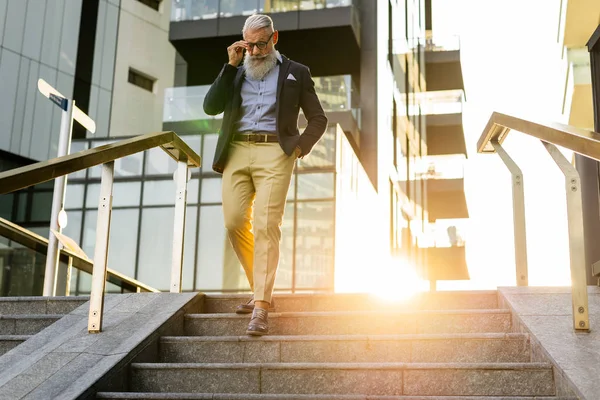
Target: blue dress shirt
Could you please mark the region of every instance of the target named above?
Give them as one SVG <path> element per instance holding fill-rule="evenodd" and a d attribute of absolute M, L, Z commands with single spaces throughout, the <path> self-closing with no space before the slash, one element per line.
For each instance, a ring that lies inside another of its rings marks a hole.
<path fill-rule="evenodd" d="M 240 114 L 240 119 L 237 123 L 237 132 L 244 132 L 261 131 L 276 134 L 276 106 L 277 84 L 282 57 L 278 51 L 276 51 L 277 62 L 274 68 L 261 80 L 254 80 L 245 75 L 241 90 L 241 96 L 242 100 Z"/>

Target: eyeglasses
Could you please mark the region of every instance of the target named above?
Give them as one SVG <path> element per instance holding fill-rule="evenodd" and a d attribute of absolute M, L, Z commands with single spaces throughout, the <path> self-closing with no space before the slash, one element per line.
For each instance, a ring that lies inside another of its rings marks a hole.
<path fill-rule="evenodd" d="M 273 32 L 266 41 L 261 41 L 254 43 L 247 42 L 247 44 L 251 50 L 252 50 L 255 45 L 259 50 L 265 50 L 269 42 L 274 34 L 274 32 Z"/>

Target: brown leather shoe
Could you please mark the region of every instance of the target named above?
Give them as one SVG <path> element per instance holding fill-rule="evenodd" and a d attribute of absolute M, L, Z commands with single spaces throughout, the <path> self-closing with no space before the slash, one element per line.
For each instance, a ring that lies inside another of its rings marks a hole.
<path fill-rule="evenodd" d="M 252 336 L 262 336 L 268 334 L 268 311 L 264 309 L 259 308 L 255 308 L 252 314 L 252 318 L 246 330 L 246 334 Z"/>
<path fill-rule="evenodd" d="M 255 307 L 254 303 L 254 299 L 252 296 L 249 301 L 247 303 L 236 306 L 235 311 L 236 314 L 251 314 L 253 311 Z M 274 311 L 275 307 L 275 302 L 273 298 L 272 297 L 271 302 L 269 307 L 269 311 Z"/>

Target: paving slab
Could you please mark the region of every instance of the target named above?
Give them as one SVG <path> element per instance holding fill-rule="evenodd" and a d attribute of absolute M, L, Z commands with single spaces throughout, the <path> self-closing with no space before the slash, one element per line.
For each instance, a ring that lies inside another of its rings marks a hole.
<path fill-rule="evenodd" d="M 600 288 L 595 286 L 588 286 L 590 332 L 574 331 L 573 326 L 571 292 L 571 287 L 515 287 L 499 288 L 499 306 L 509 308 L 513 313 L 513 328 L 515 332 L 529 333 L 532 350 L 532 361 L 549 362 L 553 364 L 558 395 L 571 396 L 592 400 L 600 399 L 600 387 L 597 383 L 600 375 Z"/>

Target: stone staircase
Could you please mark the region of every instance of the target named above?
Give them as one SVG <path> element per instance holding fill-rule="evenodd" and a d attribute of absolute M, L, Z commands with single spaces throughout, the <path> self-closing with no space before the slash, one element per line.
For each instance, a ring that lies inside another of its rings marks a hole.
<path fill-rule="evenodd" d="M 49 326 L 87 301 L 89 297 L 4 297 L 0 299 L 0 356 L 22 343 L 45 328 Z"/>
<path fill-rule="evenodd" d="M 153 362 L 135 362 L 130 365 L 128 392 L 99 392 L 97 399 L 282 399 L 392 400 L 397 399 L 558 399 L 551 364 L 531 362 L 529 335 L 511 332 L 511 315 L 508 310 L 498 309 L 497 291 L 480 292 L 439 292 L 423 294 L 409 302 L 392 304 L 364 295 L 277 295 L 276 310 L 269 315 L 271 335 L 254 339 L 243 334 L 250 317 L 233 314 L 234 306 L 246 300 L 247 296 L 221 295 L 206 296 L 198 313 L 185 315 L 184 336 L 164 336 L 159 339 L 158 358 Z"/>

